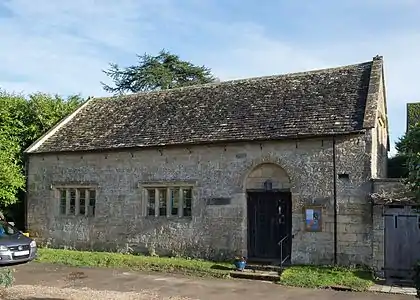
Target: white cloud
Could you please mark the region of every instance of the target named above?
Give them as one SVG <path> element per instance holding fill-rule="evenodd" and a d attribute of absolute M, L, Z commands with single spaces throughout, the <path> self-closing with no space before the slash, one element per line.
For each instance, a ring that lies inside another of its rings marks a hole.
<path fill-rule="evenodd" d="M 238 34 L 237 30 L 231 28 L 231 38 L 229 46 L 219 52 L 210 55 L 214 71 L 223 79 L 295 72 L 313 69 L 351 64 L 370 60 L 378 54 L 384 56 L 388 112 L 390 120 L 390 131 L 392 144 L 405 132 L 406 103 L 420 101 L 420 97 L 417 86 L 420 63 L 417 57 L 420 52 L 420 34 L 408 31 L 403 33 L 387 34 L 374 34 L 365 40 L 345 40 L 333 42 L 327 42 L 306 48 L 304 42 L 299 44 L 283 42 L 270 37 L 260 28 Z M 395 153 L 395 149 L 391 148 L 391 155 Z M 225 30 L 224 34 L 229 34 L 229 30 Z"/>
<path fill-rule="evenodd" d="M 285 73 L 305 70 L 315 68 L 327 67 L 329 65 L 320 59 L 309 50 L 289 42 L 270 38 L 265 32 L 263 27 L 250 23 L 237 23 L 226 26 L 226 24 L 212 24 L 212 28 L 208 28 L 208 32 L 216 36 L 223 32 L 224 45 L 215 51 L 206 53 L 206 60 L 213 70 L 215 74 L 224 80 Z"/>
<path fill-rule="evenodd" d="M 41 0 L 28 2 L 23 0 L 14 0 L 5 3 L 13 16 L 9 18 L 0 19 L 0 55 L 2 61 L 0 76 L 0 86 L 6 89 L 12 89 L 23 90 L 27 93 L 40 90 L 54 93 L 69 94 L 81 92 L 86 95 L 95 95 L 104 94 L 99 82 L 107 79 L 101 70 L 107 67 L 108 63 L 115 60 L 114 54 L 128 53 L 134 57 L 134 53 L 145 43 L 148 32 L 153 31 L 153 24 L 148 21 L 150 13 L 156 12 L 165 1 L 87 1 L 83 0 L 71 1 L 53 1 Z M 11 74 L 18 80 L 12 81 L 1 74 Z"/>

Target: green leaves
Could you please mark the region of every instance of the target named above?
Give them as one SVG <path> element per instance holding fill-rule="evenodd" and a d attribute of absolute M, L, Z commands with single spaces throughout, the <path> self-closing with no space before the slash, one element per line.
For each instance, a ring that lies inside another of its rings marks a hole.
<path fill-rule="evenodd" d="M 22 168 L 18 159 L 20 152 L 20 147 L 18 141 L 11 136 L 6 134 L 5 132 L 0 132 L 0 205 L 7 206 L 16 202 L 17 198 L 17 192 L 24 187 L 25 182 L 24 177 L 22 173 Z"/>
<path fill-rule="evenodd" d="M 415 125 L 416 123 L 420 122 L 420 103 L 408 103 L 407 108 L 407 115 L 408 127 Z"/>
<path fill-rule="evenodd" d="M 138 56 L 138 65 L 134 65 L 122 69 L 116 64 L 111 63 L 109 69 L 104 71 L 114 82 L 115 88 L 102 83 L 104 90 L 112 93 L 119 94 L 127 92 L 139 92 L 161 90 L 207 83 L 215 81 L 210 69 L 203 66 L 197 66 L 187 61 L 183 61 L 176 55 L 162 49 L 157 56 L 153 56 L 146 54 Z"/>
<path fill-rule="evenodd" d="M 71 96 L 66 99 L 64 99 L 56 95 L 54 96 L 42 93 L 37 93 L 29 96 L 27 103 L 27 109 L 25 121 L 26 129 L 23 143 L 23 148 L 26 148 L 38 138 L 50 129 L 63 118 L 68 115 L 80 106 L 85 101 L 79 96 Z"/>
<path fill-rule="evenodd" d="M 31 94 L 26 98 L 22 95 L 6 93 L 0 90 L 0 207 L 6 207 L 14 203 L 18 200 L 17 195 L 19 191 L 24 189 L 25 181 L 23 170 L 23 151 L 38 138 L 63 118 L 76 109 L 84 100 L 79 96 L 72 96 L 66 99 L 60 97 L 41 93 Z"/>
<path fill-rule="evenodd" d="M 11 94 L 0 90 L 0 209 L 16 202 L 18 192 L 24 189 L 25 182 L 23 172 L 23 151 L 62 119 L 73 111 L 85 101 L 78 95 L 71 96 L 65 99 L 56 95 L 41 93 L 32 94 L 27 97 L 19 94 Z M 178 56 L 163 50 L 156 56 L 145 54 L 138 57 L 138 64 L 122 69 L 116 64 L 110 64 L 110 68 L 104 72 L 114 81 L 115 87 L 108 86 L 102 83 L 105 90 L 115 93 L 150 91 L 207 83 L 215 81 L 210 70 L 204 66 L 196 66 L 189 62 L 181 60 Z"/>
<path fill-rule="evenodd" d="M 413 125 L 411 125 L 404 136 L 396 143 L 396 147 L 399 153 L 406 157 L 406 164 L 408 168 L 408 175 L 405 183 L 410 190 L 415 196 L 418 201 L 420 201 L 420 122 L 418 122 Z"/>
<path fill-rule="evenodd" d="M 20 141 L 25 132 L 25 127 L 24 120 L 26 112 L 26 102 L 24 98 L 18 95 L 7 94 L 0 91 L 0 205 L 5 206 L 12 204 L 17 201 L 17 192 L 24 187 L 25 182 L 20 161 L 21 146 Z"/>
<path fill-rule="evenodd" d="M 407 178 L 408 174 L 407 157 L 405 154 L 401 154 L 399 153 L 393 157 L 388 158 L 388 177 L 391 178 Z"/>
<path fill-rule="evenodd" d="M 14 270 L 8 267 L 6 268 L 2 268 L 0 271 L 0 287 L 7 288 L 12 286 L 14 282 L 15 278 L 14 277 Z"/>

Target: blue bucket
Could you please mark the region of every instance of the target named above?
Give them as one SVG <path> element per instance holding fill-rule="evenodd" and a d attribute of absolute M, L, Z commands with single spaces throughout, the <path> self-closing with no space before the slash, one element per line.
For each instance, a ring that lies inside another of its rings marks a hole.
<path fill-rule="evenodd" d="M 246 266 L 246 262 L 244 261 L 235 261 L 234 263 L 236 268 L 238 271 L 242 271 L 244 270 Z"/>

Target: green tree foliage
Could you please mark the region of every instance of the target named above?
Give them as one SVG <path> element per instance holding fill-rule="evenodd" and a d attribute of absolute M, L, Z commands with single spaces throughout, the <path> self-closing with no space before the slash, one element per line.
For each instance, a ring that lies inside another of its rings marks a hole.
<path fill-rule="evenodd" d="M 407 178 L 409 175 L 409 164 L 408 162 L 410 158 L 407 152 L 411 151 L 406 146 L 408 137 L 412 133 L 408 133 L 397 144 L 397 155 L 388 159 L 388 177 L 393 178 Z M 414 126 L 415 128 L 416 123 L 420 122 L 420 103 L 407 103 L 407 130 Z"/>
<path fill-rule="evenodd" d="M 17 198 L 16 196 L 19 190 L 23 187 L 25 183 L 20 162 L 19 161 L 20 148 L 18 140 L 15 139 L 3 133 L 0 133 L 0 202 L 3 206 L 7 206 L 16 202 Z"/>
<path fill-rule="evenodd" d="M 72 96 L 65 99 L 58 96 L 53 96 L 46 94 L 38 93 L 27 96 L 7 93 L 0 90 L 0 210 L 16 202 L 19 198 L 19 191 L 23 190 L 25 185 L 23 165 L 23 151 L 32 143 L 64 117 L 76 109 L 84 100 L 79 96 Z"/>
<path fill-rule="evenodd" d="M 408 103 L 407 106 L 407 123 L 408 121 L 407 128 L 408 128 L 413 125 L 414 125 L 418 122 L 420 122 L 420 103 Z"/>
<path fill-rule="evenodd" d="M 388 177 L 391 178 L 407 178 L 408 174 L 407 157 L 405 154 L 398 153 L 398 154 L 392 157 L 388 158 Z"/>
<path fill-rule="evenodd" d="M 406 181 L 408 188 L 412 191 L 416 198 L 416 199 L 420 200 L 420 122 L 418 122 L 413 125 L 411 125 L 405 134 L 396 144 L 396 148 L 398 152 L 406 157 L 406 164 L 408 168 L 408 175 Z"/>
<path fill-rule="evenodd" d="M 119 94 L 127 92 L 137 92 L 161 90 L 207 83 L 213 82 L 216 80 L 211 73 L 210 69 L 204 66 L 197 66 L 189 62 L 181 60 L 180 57 L 162 49 L 156 56 L 145 54 L 141 56 L 138 55 L 138 64 L 124 68 L 120 68 L 117 64 L 111 63 L 109 69 L 103 72 L 113 80 L 115 86 L 113 87 L 102 83 L 104 90 L 112 93 Z"/>
<path fill-rule="evenodd" d="M 16 196 L 18 192 L 25 184 L 20 161 L 21 146 L 20 139 L 24 136 L 25 128 L 24 120 L 26 112 L 26 102 L 24 98 L 14 95 L 9 95 L 3 92 L 0 92 L 0 205 L 7 206 L 17 201 Z"/>
<path fill-rule="evenodd" d="M 74 95 L 65 99 L 56 95 L 52 96 L 47 94 L 38 93 L 30 95 L 27 104 L 27 116 L 25 122 L 25 129 L 26 127 L 25 135 L 22 140 L 24 149 L 26 148 L 42 135 L 50 129 L 63 118 L 71 113 L 85 101 L 78 95 Z"/>

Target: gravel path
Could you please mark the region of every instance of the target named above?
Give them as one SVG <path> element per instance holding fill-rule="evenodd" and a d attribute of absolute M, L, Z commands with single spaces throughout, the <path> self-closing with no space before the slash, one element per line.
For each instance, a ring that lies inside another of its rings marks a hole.
<path fill-rule="evenodd" d="M 26 285 L 17 285 L 7 289 L 5 295 L 0 299 L 7 300 L 86 300 L 94 300 L 98 299 L 105 300 L 113 300 L 117 299 L 126 300 L 170 300 L 193 300 L 192 298 L 178 297 L 161 297 L 156 291 L 150 290 L 145 290 L 138 292 L 99 291 L 86 288 L 77 289 L 40 286 Z"/>
<path fill-rule="evenodd" d="M 120 299 L 169 300 L 230 300 L 234 299 L 249 300 L 261 299 L 268 300 L 299 300 L 303 299 L 320 300 L 332 300 L 336 299 L 345 300 L 413 300 L 414 296 L 367 293 L 355 293 L 326 290 L 317 290 L 286 287 L 270 283 L 242 280 L 226 280 L 206 278 L 197 278 L 171 274 L 153 273 L 148 274 L 127 270 L 92 268 L 80 268 L 34 263 L 16 266 L 15 279 L 15 285 L 8 290 L 8 295 L 0 300 L 86 300 L 116 300 Z"/>

